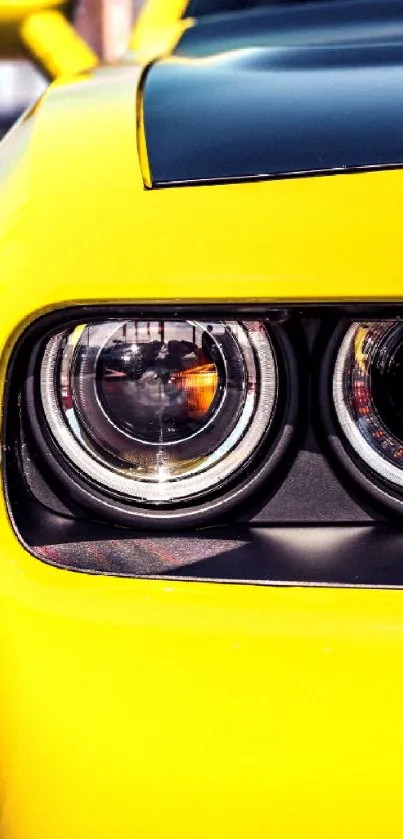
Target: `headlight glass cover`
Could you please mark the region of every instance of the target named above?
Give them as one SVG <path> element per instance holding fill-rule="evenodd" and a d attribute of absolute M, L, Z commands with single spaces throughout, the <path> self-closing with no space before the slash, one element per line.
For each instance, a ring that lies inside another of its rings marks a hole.
<path fill-rule="evenodd" d="M 333 400 L 338 420 L 348 442 L 364 465 L 374 474 L 396 488 L 403 489 L 403 325 L 400 321 L 382 320 L 369 322 L 354 322 L 345 334 L 337 354 L 333 380 Z"/>
<path fill-rule="evenodd" d="M 40 365 L 40 398 L 45 424 L 60 453 L 85 480 L 113 496 L 144 504 L 161 505 L 187 501 L 226 483 L 248 464 L 270 429 L 278 397 L 278 377 L 275 351 L 266 328 L 261 322 L 241 321 L 109 320 L 84 324 L 60 331 L 47 340 Z"/>

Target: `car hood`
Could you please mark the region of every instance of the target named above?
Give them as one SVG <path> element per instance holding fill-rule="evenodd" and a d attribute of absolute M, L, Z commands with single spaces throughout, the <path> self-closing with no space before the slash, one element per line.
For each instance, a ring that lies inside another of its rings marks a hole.
<path fill-rule="evenodd" d="M 343 29 L 344 43 L 331 42 L 323 27 L 309 43 L 308 29 L 280 42 L 246 46 L 247 36 L 236 40 L 236 48 L 214 51 L 211 39 L 203 57 L 196 55 L 200 48 L 200 34 L 193 53 L 190 33 L 187 47 L 179 45 L 176 55 L 162 60 L 150 68 L 144 86 L 144 125 L 152 184 L 159 185 L 290 176 L 350 171 L 359 169 L 397 167 L 403 164 L 403 41 L 388 40 L 383 29 L 365 28 L 365 37 L 354 39 L 354 32 L 363 34 L 363 28 L 352 25 Z"/>
<path fill-rule="evenodd" d="M 403 9 L 402 0 L 307 0 L 290 0 L 271 3 L 267 0 L 257 1 L 256 7 L 246 11 L 237 11 L 201 16 L 186 28 L 175 50 L 175 54 L 190 57 L 204 57 L 247 47 L 277 47 L 354 45 L 361 44 L 401 42 L 403 37 Z M 187 13 L 197 15 L 199 6 L 191 2 Z"/>

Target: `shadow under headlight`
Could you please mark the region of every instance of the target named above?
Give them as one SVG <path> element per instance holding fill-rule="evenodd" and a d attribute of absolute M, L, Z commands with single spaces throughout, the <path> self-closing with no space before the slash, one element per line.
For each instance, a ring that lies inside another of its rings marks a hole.
<path fill-rule="evenodd" d="M 95 569 L 100 573 L 134 576 L 159 576 L 189 579 L 285 585 L 324 585 L 403 586 L 403 534 L 387 526 L 348 526 L 298 527 L 290 526 L 263 528 L 217 528 L 190 535 L 123 535 L 117 539 L 92 539 L 89 532 L 83 540 L 33 547 L 35 554 L 46 561 L 72 569 L 86 571 Z"/>

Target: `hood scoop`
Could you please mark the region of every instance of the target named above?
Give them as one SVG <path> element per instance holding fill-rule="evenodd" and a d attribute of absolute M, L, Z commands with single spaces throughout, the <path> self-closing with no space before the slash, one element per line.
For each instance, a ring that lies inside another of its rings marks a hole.
<path fill-rule="evenodd" d="M 403 44 L 369 44 L 361 45 L 252 48 L 220 54 L 207 58 L 170 58 L 153 65 L 147 76 L 144 93 L 144 125 L 153 186 L 186 183 L 232 181 L 336 173 L 371 168 L 385 168 L 403 166 Z"/>

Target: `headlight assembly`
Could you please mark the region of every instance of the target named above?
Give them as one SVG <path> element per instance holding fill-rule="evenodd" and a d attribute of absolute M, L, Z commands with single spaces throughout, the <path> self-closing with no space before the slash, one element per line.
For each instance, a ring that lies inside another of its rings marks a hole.
<path fill-rule="evenodd" d="M 398 320 L 367 321 L 354 322 L 345 333 L 337 353 L 334 370 L 332 390 L 334 406 L 340 429 L 358 467 L 374 486 L 381 485 L 384 491 L 403 499 L 403 324 Z"/>
<path fill-rule="evenodd" d="M 34 435 L 48 463 L 72 495 L 101 514 L 123 522 L 136 520 L 155 523 L 184 520 L 195 515 L 208 518 L 209 513 L 240 501 L 276 463 L 282 449 L 277 436 L 285 437 L 279 416 L 287 400 L 286 366 L 263 321 L 139 320 L 109 320 L 87 322 L 57 331 L 43 341 L 32 363 L 32 375 L 28 377 L 27 398 L 29 418 Z"/>
<path fill-rule="evenodd" d="M 3 431 L 3 482 L 9 517 L 21 542 L 38 557 L 62 567 L 98 573 L 177 576 L 197 579 L 402 585 L 400 553 L 403 515 L 403 323 L 399 306 L 364 305 L 268 307 L 262 304 L 193 306 L 115 305 L 73 307 L 44 315 L 33 322 L 16 343 L 6 373 Z M 393 562 L 389 562 L 388 534 L 392 534 Z"/>

